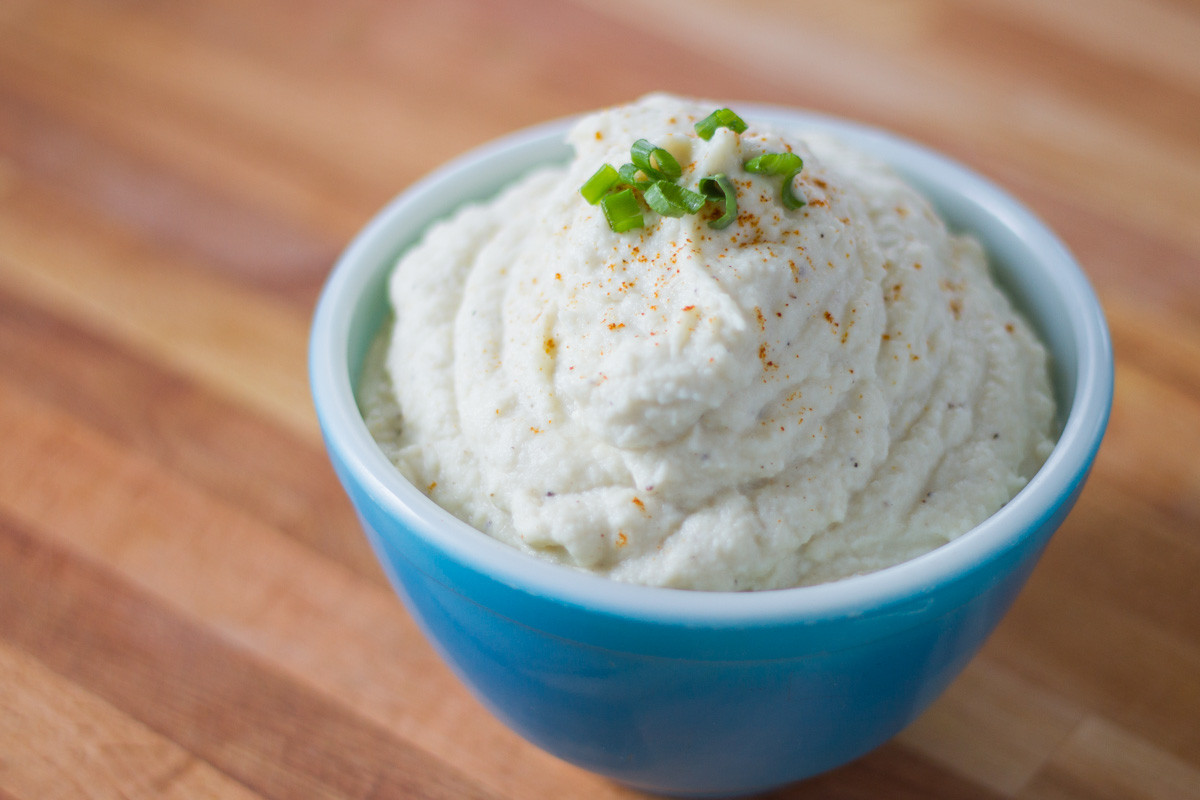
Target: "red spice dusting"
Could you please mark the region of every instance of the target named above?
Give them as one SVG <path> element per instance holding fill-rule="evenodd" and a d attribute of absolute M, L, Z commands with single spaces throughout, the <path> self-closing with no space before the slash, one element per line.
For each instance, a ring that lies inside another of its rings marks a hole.
<path fill-rule="evenodd" d="M 633 497 L 631 502 L 635 505 L 641 510 L 645 511 L 645 507 L 643 502 L 637 496 Z"/>
<path fill-rule="evenodd" d="M 557 347 L 557 343 L 553 337 L 547 337 L 544 342 L 544 350 L 547 355 L 553 357 Z"/>
<path fill-rule="evenodd" d="M 618 531 L 617 537 L 615 543 L 617 548 L 621 548 L 627 545 L 628 541 L 626 534 L 622 531 Z"/>
<path fill-rule="evenodd" d="M 438 485 L 436 481 L 430 483 L 427 487 L 427 492 L 432 492 L 437 486 Z"/>

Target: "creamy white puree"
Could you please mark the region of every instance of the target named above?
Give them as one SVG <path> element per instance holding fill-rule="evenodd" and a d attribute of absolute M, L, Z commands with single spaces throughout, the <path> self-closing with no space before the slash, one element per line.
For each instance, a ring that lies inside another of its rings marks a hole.
<path fill-rule="evenodd" d="M 569 135 L 576 157 L 565 167 L 540 170 L 515 184 L 493 202 L 469 206 L 435 227 L 400 260 L 389 285 L 395 317 L 381 378 L 369 379 L 364 404 L 372 432 L 402 473 L 449 511 L 477 528 L 536 556 L 631 582 L 706 590 L 767 589 L 823 582 L 896 564 L 948 542 L 995 512 L 1027 482 L 1053 447 L 1054 408 L 1044 349 L 989 276 L 985 255 L 974 239 L 950 234 L 926 200 L 881 164 L 825 137 L 780 131 L 749 118 L 744 134 L 722 128 L 706 143 L 692 127 L 717 106 L 654 95 L 583 118 Z M 620 166 L 639 137 L 671 150 L 685 170 L 679 184 L 694 188 L 702 176 L 723 171 L 738 184 L 739 219 L 715 231 L 704 214 L 670 218 L 646 211 L 644 229 L 614 234 L 599 208 L 582 200 L 578 188 L 604 162 Z M 787 150 L 801 154 L 805 166 L 794 187 L 809 203 L 792 212 L 779 203 L 780 178 L 747 174 L 741 165 L 756 154 Z"/>

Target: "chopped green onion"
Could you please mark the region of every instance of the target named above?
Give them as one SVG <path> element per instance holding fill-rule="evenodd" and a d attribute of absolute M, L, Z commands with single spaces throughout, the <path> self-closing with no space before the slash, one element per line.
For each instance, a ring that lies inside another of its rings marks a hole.
<path fill-rule="evenodd" d="M 640 206 L 632 190 L 627 188 L 623 190 L 607 194 L 601 199 L 600 203 L 611 229 L 618 233 L 637 228 L 643 227 L 644 221 Z"/>
<path fill-rule="evenodd" d="M 803 161 L 797 154 L 788 152 L 780 153 L 764 153 L 744 163 L 744 167 L 748 172 L 771 175 L 782 175 L 795 172 L 803 167 Z"/>
<path fill-rule="evenodd" d="M 638 176 L 641 171 L 639 167 L 632 163 L 626 163 L 621 166 L 618 171 L 620 182 L 629 186 L 641 189 L 648 185 L 651 181 L 650 179 L 640 178 Z"/>
<path fill-rule="evenodd" d="M 731 129 L 738 133 L 743 133 L 747 128 L 747 124 L 735 113 L 726 107 L 716 110 L 703 120 L 695 124 L 695 129 L 700 138 L 709 141 L 719 127 L 726 127 Z"/>
<path fill-rule="evenodd" d="M 709 222 L 709 226 L 715 229 L 722 229 L 730 225 L 738 217 L 736 188 L 726 175 L 722 173 L 717 173 L 700 179 L 699 186 L 700 192 L 708 198 L 718 202 L 723 203 L 724 209 L 722 216 Z"/>
<path fill-rule="evenodd" d="M 581 195 L 591 204 L 600 204 L 611 229 L 617 233 L 644 227 L 642 200 L 653 211 L 665 217 L 677 217 L 702 212 L 710 202 L 720 207 L 720 216 L 708 221 L 710 228 L 723 229 L 738 219 L 737 187 L 724 173 L 710 174 L 699 181 L 696 192 L 677 183 L 684 173 L 676 158 L 667 150 L 641 138 L 630 148 L 630 161 L 617 168 L 606 162 L 580 188 Z M 804 167 L 802 157 L 792 152 L 762 153 L 745 162 L 742 168 L 751 173 L 782 177 L 781 201 L 789 210 L 805 206 L 806 200 L 794 192 L 794 180 Z M 726 127 L 739 134 L 747 130 L 747 124 L 729 108 L 720 108 L 695 125 L 696 134 L 709 141 L 719 128 Z"/>
<path fill-rule="evenodd" d="M 680 217 L 687 213 L 696 213 L 704 206 L 706 199 L 704 195 L 667 181 L 659 180 L 651 184 L 643 196 L 650 208 L 663 216 Z"/>
<path fill-rule="evenodd" d="M 639 169 L 652 179 L 674 181 L 680 178 L 682 174 L 682 170 L 676 159 L 666 150 L 651 143 L 645 139 L 639 139 L 631 146 L 631 160 Z"/>
<path fill-rule="evenodd" d="M 606 193 L 621 181 L 621 177 L 616 169 L 606 162 L 599 170 L 584 183 L 580 190 L 582 195 L 588 203 L 593 205 L 597 204 Z"/>
<path fill-rule="evenodd" d="M 806 205 L 806 200 L 801 196 L 794 195 L 793 186 L 794 179 L 802 169 L 798 168 L 797 169 L 785 175 L 783 180 L 781 198 L 784 205 L 790 209 L 797 209 Z"/>
<path fill-rule="evenodd" d="M 803 168 L 803 159 L 795 153 L 787 152 L 781 153 L 764 153 L 744 163 L 744 167 L 748 172 L 760 174 L 783 176 L 781 198 L 784 205 L 790 209 L 796 209 L 806 205 L 806 200 L 794 194 L 793 187 L 794 178 Z"/>

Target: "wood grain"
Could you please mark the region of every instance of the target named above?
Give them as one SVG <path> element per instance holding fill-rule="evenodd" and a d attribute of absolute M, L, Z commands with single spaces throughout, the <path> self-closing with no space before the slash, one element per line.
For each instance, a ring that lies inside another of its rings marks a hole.
<path fill-rule="evenodd" d="M 304 368 L 312 304 L 339 249 L 390 196 L 445 160 L 502 132 L 656 91 L 807 107 L 877 124 L 942 150 L 999 182 L 1041 214 L 1075 253 L 1099 290 L 1117 355 L 1116 407 L 1090 483 L 1009 616 L 950 691 L 898 738 L 857 762 L 770 796 L 782 798 L 1021 798 L 1025 800 L 1200 799 L 1200 302 L 1200 7 L 1182 0 L 807 0 L 660 0 L 448 0 L 442 3 L 205 0 L 184 5 L 113 0 L 9 0 L 0 14 L 0 798 L 617 798 L 637 795 L 546 756 L 509 733 L 473 700 L 431 651 L 384 581 L 321 449 Z"/>

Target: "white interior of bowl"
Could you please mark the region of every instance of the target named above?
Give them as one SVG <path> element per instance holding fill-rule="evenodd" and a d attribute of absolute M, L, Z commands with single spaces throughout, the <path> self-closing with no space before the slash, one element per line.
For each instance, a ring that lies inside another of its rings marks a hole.
<path fill-rule="evenodd" d="M 1095 293 L 1068 250 L 1038 219 L 1003 190 L 945 157 L 885 132 L 825 116 L 783 108 L 741 104 L 738 112 L 800 130 L 811 129 L 835 134 L 883 158 L 926 193 L 953 228 L 972 232 L 985 243 L 1001 281 L 1050 347 L 1063 427 L 1059 442 L 1043 468 L 1016 498 L 975 529 L 930 553 L 888 569 L 817 586 L 740 594 L 684 591 L 631 585 L 545 563 L 480 533 L 441 509 L 400 475 L 377 448 L 359 414 L 352 389 L 366 345 L 386 315 L 384 283 L 395 258 L 431 223 L 465 202 L 489 197 L 517 176 L 538 165 L 570 157 L 563 138 L 572 120 L 561 120 L 517 132 L 468 153 L 437 170 L 397 197 L 355 238 L 338 262 L 317 306 L 310 356 L 314 397 L 329 442 L 340 449 L 357 478 L 378 501 L 456 560 L 533 593 L 623 616 L 695 624 L 762 625 L 777 621 L 857 614 L 903 600 L 949 580 L 1013 546 L 1068 498 L 1086 474 L 1106 425 L 1112 394 L 1112 354 L 1106 325 Z"/>

